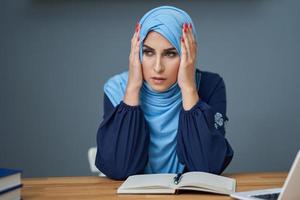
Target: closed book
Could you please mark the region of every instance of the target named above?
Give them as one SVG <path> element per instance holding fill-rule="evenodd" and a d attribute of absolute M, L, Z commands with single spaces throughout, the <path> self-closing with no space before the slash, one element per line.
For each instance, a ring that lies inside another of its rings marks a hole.
<path fill-rule="evenodd" d="M 118 188 L 117 193 L 120 194 L 174 194 L 181 190 L 187 190 L 200 191 L 220 194 L 229 195 L 235 192 L 236 184 L 236 180 L 234 179 L 218 175 L 202 172 L 188 172 L 180 175 L 174 174 L 155 174 L 135 175 L 128 177 L 124 183 Z"/>
<path fill-rule="evenodd" d="M 21 185 L 19 185 L 19 187 L 12 190 L 10 190 L 2 194 L 0 194 L 0 200 L 20 200 L 21 198 Z"/>
<path fill-rule="evenodd" d="M 21 187 L 22 186 L 21 181 L 21 175 L 22 171 L 20 170 L 8 169 L 4 168 L 0 168 L 0 197 L 2 197 L 2 195 L 6 193 L 17 189 Z"/>

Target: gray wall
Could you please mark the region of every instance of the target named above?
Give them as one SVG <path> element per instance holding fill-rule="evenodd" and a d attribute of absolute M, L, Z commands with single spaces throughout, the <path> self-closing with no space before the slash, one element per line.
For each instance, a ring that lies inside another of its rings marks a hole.
<path fill-rule="evenodd" d="M 235 157 L 226 172 L 263 171 L 288 170 L 296 152 L 300 147 L 300 136 L 299 132 L 300 110 L 299 102 L 300 94 L 299 85 L 300 63 L 299 59 L 300 43 L 299 13 L 300 1 L 294 0 L 217 0 L 156 2 L 152 1 L 133 1 L 127 2 L 92 0 L 73 1 L 69 0 L 0 0 L 0 7 L 0 124 L 0 167 L 23 168 L 25 177 L 91 175 L 87 159 L 87 148 L 96 145 L 96 132 L 102 117 L 103 83 L 112 75 L 127 69 L 130 41 L 136 21 L 147 11 L 156 6 L 168 4 L 177 6 L 187 11 L 193 19 L 199 35 L 199 69 L 217 72 L 224 78 L 227 88 L 229 122 L 227 126 L 227 136 L 235 151 Z"/>

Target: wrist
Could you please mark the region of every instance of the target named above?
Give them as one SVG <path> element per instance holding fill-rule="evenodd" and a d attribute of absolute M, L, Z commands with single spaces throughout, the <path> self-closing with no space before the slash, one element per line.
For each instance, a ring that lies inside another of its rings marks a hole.
<path fill-rule="evenodd" d="M 183 87 L 185 88 L 181 89 L 182 93 L 191 94 L 197 93 L 197 88 L 195 87 Z"/>
<path fill-rule="evenodd" d="M 186 94 L 189 95 L 198 93 L 197 88 L 195 83 L 191 83 L 193 84 L 187 84 L 182 86 L 181 89 L 182 94 Z"/>
<path fill-rule="evenodd" d="M 137 80 L 128 80 L 127 86 L 126 87 L 126 91 L 131 92 L 139 92 L 139 91 L 142 86 L 143 82 L 141 82 Z"/>
<path fill-rule="evenodd" d="M 136 106 L 139 105 L 139 98 L 140 88 L 138 87 L 127 87 L 125 93 L 125 95 L 123 101 L 125 103 L 128 105 L 132 106 Z"/>
<path fill-rule="evenodd" d="M 178 84 L 181 90 L 181 91 L 194 92 L 192 91 L 197 90 L 196 82 L 194 78 L 190 78 L 184 79 L 178 77 Z"/>
<path fill-rule="evenodd" d="M 191 88 L 186 88 L 182 90 L 181 89 L 182 97 L 182 102 L 184 110 L 189 110 L 195 105 L 196 105 L 199 100 L 199 97 L 198 92 L 196 88 L 197 87 L 189 87 Z"/>

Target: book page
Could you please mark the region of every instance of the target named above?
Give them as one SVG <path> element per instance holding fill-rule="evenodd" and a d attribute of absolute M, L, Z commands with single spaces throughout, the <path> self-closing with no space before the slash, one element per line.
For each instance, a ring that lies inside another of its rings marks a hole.
<path fill-rule="evenodd" d="M 144 175 L 135 175 L 128 177 L 124 183 L 120 186 L 120 189 L 137 189 L 137 188 L 141 189 L 145 189 L 166 188 L 173 188 L 173 179 L 176 174 L 148 174 Z"/>
<path fill-rule="evenodd" d="M 203 172 L 188 172 L 183 174 L 179 184 L 178 185 L 179 188 L 187 186 L 187 187 L 196 189 L 196 187 L 203 188 L 210 190 L 217 191 L 224 193 L 231 193 L 235 191 L 236 183 L 235 179 L 230 178 L 212 174 Z"/>

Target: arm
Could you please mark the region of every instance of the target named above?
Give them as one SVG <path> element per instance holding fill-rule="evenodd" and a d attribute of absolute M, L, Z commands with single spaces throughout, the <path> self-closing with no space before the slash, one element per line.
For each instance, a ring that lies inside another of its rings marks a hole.
<path fill-rule="evenodd" d="M 222 126 L 215 124 L 214 116 L 217 112 L 222 114 L 226 119 L 226 101 L 225 86 L 223 81 L 220 77 L 207 103 L 201 98 L 189 111 L 182 110 L 180 114 L 177 141 L 177 151 L 180 162 L 186 165 L 188 171 L 202 171 L 219 174 L 223 171 L 230 162 L 233 156 L 233 151 L 225 137 L 225 133 L 224 122 Z"/>
<path fill-rule="evenodd" d="M 130 106 L 122 102 L 114 108 L 107 96 L 105 94 L 104 101 L 104 118 L 98 130 L 97 137 L 97 146 L 96 165 L 99 170 L 109 177 L 115 179 L 125 179 L 129 176 L 135 174 L 142 173 L 148 160 L 148 155 L 149 133 L 144 117 L 143 113 L 139 106 Z"/>

